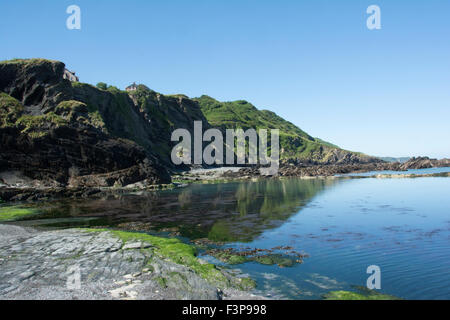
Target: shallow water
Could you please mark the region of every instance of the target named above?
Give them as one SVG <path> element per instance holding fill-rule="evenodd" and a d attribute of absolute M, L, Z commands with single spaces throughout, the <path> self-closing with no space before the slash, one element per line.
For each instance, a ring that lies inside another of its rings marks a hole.
<path fill-rule="evenodd" d="M 433 178 L 407 179 L 301 179 L 267 180 L 211 185 L 193 185 L 180 189 L 157 192 L 124 195 L 95 200 L 53 202 L 40 206 L 45 213 L 20 224 L 50 227 L 91 226 L 115 226 L 129 222 L 144 224 L 154 231 L 160 231 L 187 239 L 208 238 L 212 240 L 225 242 L 225 247 L 272 248 L 276 246 L 291 246 L 297 251 L 309 254 L 302 264 L 285 268 L 263 265 L 251 262 L 230 267 L 251 275 L 258 283 L 257 292 L 277 298 L 315 299 L 332 290 L 348 290 L 353 285 L 365 286 L 368 275 L 365 270 L 371 265 L 378 265 L 381 269 L 381 292 L 409 299 L 450 299 L 450 196 L 450 178 Z M 218 264 L 216 259 L 209 256 L 202 257 Z"/>
<path fill-rule="evenodd" d="M 381 268 L 382 292 L 409 299 L 450 299 L 450 199 L 449 194 L 450 182 L 449 178 L 421 178 L 419 179 L 354 179 L 343 181 L 319 194 L 278 228 L 266 231 L 247 245 L 263 248 L 271 248 L 274 244 L 289 245 L 310 255 L 302 265 L 284 269 L 257 265 L 245 265 L 240 269 L 258 278 L 260 284 L 267 290 L 285 297 L 301 299 L 316 298 L 330 290 L 351 289 L 351 285 L 365 285 L 368 277 L 366 270 L 369 265 L 377 265 Z"/>

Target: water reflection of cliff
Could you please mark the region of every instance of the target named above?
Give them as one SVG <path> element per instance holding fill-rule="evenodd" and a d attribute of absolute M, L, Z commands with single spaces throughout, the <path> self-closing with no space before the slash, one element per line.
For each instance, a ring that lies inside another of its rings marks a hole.
<path fill-rule="evenodd" d="M 276 227 L 280 225 L 291 216 L 296 213 L 316 195 L 327 186 L 332 184 L 335 180 L 324 180 L 320 179 L 306 180 L 295 179 L 281 180 L 264 180 L 257 183 L 243 183 L 239 185 L 235 193 L 234 214 L 228 217 L 215 222 L 208 234 L 209 239 L 219 241 L 250 241 L 264 230 Z"/>
<path fill-rule="evenodd" d="M 52 205 L 52 209 L 48 211 L 47 218 L 66 217 L 100 217 L 102 222 L 112 225 L 125 222 L 131 222 L 148 223 L 158 229 L 164 227 L 177 227 L 181 235 L 191 238 L 207 237 L 212 240 L 219 241 L 250 241 L 267 229 L 279 226 L 326 187 L 336 183 L 336 180 L 313 179 L 309 180 L 293 179 L 280 180 L 276 179 L 268 179 L 255 182 L 245 182 L 224 184 L 192 185 L 186 188 L 168 191 L 116 196 L 110 196 L 103 199 L 84 201 L 68 202 Z"/>

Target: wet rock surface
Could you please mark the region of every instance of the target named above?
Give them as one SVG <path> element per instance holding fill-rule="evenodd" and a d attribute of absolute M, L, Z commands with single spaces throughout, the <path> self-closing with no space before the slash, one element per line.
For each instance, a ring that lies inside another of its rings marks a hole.
<path fill-rule="evenodd" d="M 291 247 L 284 247 L 280 246 L 269 249 L 253 248 L 245 248 L 245 250 L 237 250 L 232 248 L 220 249 L 214 248 L 206 251 L 206 254 L 210 255 L 225 263 L 232 264 L 240 264 L 248 262 L 254 262 L 266 265 L 278 265 L 280 268 L 291 267 L 297 264 L 302 264 L 304 259 L 308 257 L 308 255 L 297 252 Z"/>
<path fill-rule="evenodd" d="M 71 188 L 59 187 L 35 188 L 28 186 L 14 187 L 2 185 L 0 179 L 0 200 L 11 202 L 31 202 L 45 200 L 78 199 L 93 199 L 110 196 L 119 196 L 125 193 L 128 193 L 136 189 L 127 188 L 118 188 L 106 187 L 102 188 L 94 187 L 75 187 Z M 172 184 L 164 184 L 154 185 L 144 184 L 135 190 L 150 191 L 171 189 L 179 186 Z"/>
<path fill-rule="evenodd" d="M 108 232 L 92 232 L 76 229 L 40 232 L 11 225 L 0 225 L 0 299 L 206 299 L 210 300 L 239 297 L 250 299 L 258 297 L 233 289 L 219 289 L 200 277 L 189 268 L 170 261 L 154 253 L 151 244 L 135 241 L 125 243 Z M 80 281 L 78 286 L 76 281 L 78 272 Z"/>

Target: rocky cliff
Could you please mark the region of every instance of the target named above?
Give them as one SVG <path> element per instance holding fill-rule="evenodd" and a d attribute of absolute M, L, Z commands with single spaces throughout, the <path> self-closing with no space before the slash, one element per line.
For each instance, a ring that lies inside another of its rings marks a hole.
<path fill-rule="evenodd" d="M 0 62 L 0 139 L 2 147 L 0 155 L 0 179 L 12 181 L 11 174 L 41 181 L 51 185 L 74 186 L 122 186 L 144 180 L 152 185 L 170 182 L 168 171 L 175 169 L 169 157 L 174 144 L 170 140 L 172 131 L 181 127 L 193 132 L 194 121 L 202 121 L 204 130 L 212 127 L 227 128 L 279 128 L 282 160 L 294 164 L 346 164 L 376 162 L 380 160 L 362 154 L 346 151 L 309 135 L 291 123 L 269 111 L 260 111 L 246 101 L 223 103 L 206 96 L 194 100 L 182 95 L 163 95 L 139 84 L 134 91 L 126 92 L 112 86 L 95 86 L 63 79 L 65 65 L 61 62 L 39 59 L 17 60 Z"/>
<path fill-rule="evenodd" d="M 125 94 L 105 92 L 90 86 L 73 83 L 63 79 L 64 63 L 37 59 L 30 60 L 15 60 L 0 63 L 0 113 L 1 117 L 0 130 L 0 140 L 2 148 L 0 154 L 0 173 L 12 171 L 29 178 L 44 181 L 46 185 L 81 186 L 103 186 L 124 185 L 144 180 L 151 184 L 170 183 L 170 176 L 151 150 L 132 141 L 145 133 L 139 124 L 146 121 L 129 97 Z M 129 108 L 121 113 L 117 112 L 117 108 Z M 132 120 L 134 125 L 129 125 Z"/>

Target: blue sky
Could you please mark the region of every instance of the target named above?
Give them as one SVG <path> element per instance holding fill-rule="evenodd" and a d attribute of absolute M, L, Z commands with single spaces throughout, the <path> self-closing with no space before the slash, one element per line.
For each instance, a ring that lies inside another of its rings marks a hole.
<path fill-rule="evenodd" d="M 257 0 L 187 0 L 129 1 L 107 0 L 49 0 L 33 1 L 0 1 L 0 59 L 40 57 L 63 61 L 80 76 L 82 82 L 95 84 L 100 81 L 123 88 L 134 81 L 145 84 L 155 90 L 166 94 L 181 93 L 194 97 L 206 94 L 223 101 L 245 99 L 259 108 L 272 110 L 314 136 L 327 140 L 347 149 L 383 156 L 401 156 L 428 155 L 434 157 L 450 157 L 450 0 L 411 1 L 315 0 Z M 73 3 L 81 8 L 82 30 L 67 30 L 66 25 L 66 8 Z M 373 3 L 381 7 L 382 30 L 371 30 L 366 27 L 366 8 Z"/>

